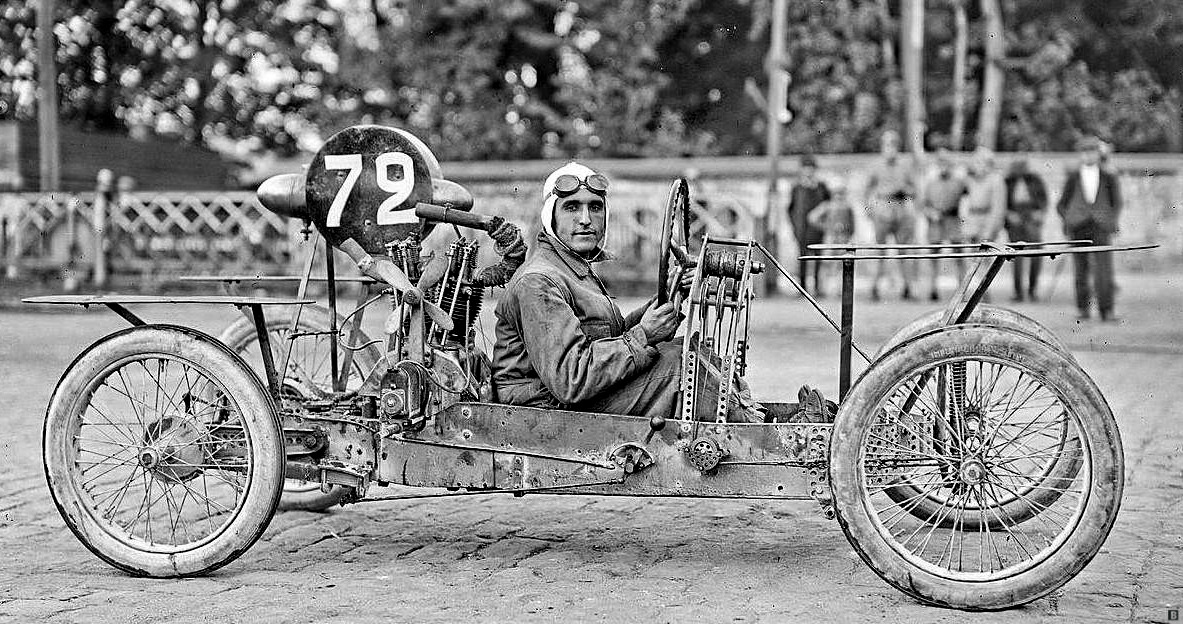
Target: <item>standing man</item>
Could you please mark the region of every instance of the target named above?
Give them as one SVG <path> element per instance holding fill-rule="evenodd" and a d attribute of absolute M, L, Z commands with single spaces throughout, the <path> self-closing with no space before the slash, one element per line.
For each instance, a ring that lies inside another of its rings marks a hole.
<path fill-rule="evenodd" d="M 848 198 L 845 186 L 839 183 L 833 190 L 833 198 L 823 202 L 808 215 L 808 221 L 810 225 L 823 231 L 823 242 L 827 244 L 835 244 L 844 245 L 850 242 L 854 235 L 855 221 L 855 210 Z M 815 277 L 816 290 L 813 294 L 819 299 L 823 298 L 825 291 L 822 281 Z M 832 255 L 834 251 L 827 251 L 826 255 Z M 835 265 L 832 269 L 839 269 Z"/>
<path fill-rule="evenodd" d="M 937 170 L 935 177 L 928 182 L 923 193 L 924 213 L 928 223 L 928 243 L 949 243 L 954 244 L 963 242 L 958 211 L 960 202 L 967 191 L 966 183 L 963 177 L 955 170 L 953 161 L 947 149 L 942 149 L 937 154 L 936 160 Z M 934 258 L 931 262 L 931 275 L 930 300 L 937 302 L 940 298 L 938 288 L 939 269 L 940 259 Z M 955 259 L 958 277 L 963 274 L 963 259 Z M 940 253 L 941 249 L 933 249 L 933 253 Z"/>
<path fill-rule="evenodd" d="M 1068 174 L 1056 209 L 1062 219 L 1066 235 L 1073 239 L 1089 239 L 1098 245 L 1109 245 L 1118 228 L 1122 200 L 1117 176 L 1104 168 L 1101 163 L 1101 146 L 1098 139 L 1090 138 L 1082 141 L 1079 147 L 1081 159 L 1081 166 Z M 1112 253 L 1074 254 L 1075 290 L 1079 321 L 1089 319 L 1094 287 L 1101 321 L 1109 322 L 1118 320 L 1114 314 L 1114 281 Z"/>
<path fill-rule="evenodd" d="M 914 242 L 916 215 L 912 202 L 915 195 L 912 162 L 900 155 L 900 139 L 898 133 L 889 129 L 882 134 L 881 143 L 883 162 L 870 176 L 866 192 L 867 211 L 874 225 L 876 244 L 884 244 L 891 235 L 897 244 L 909 244 Z M 904 300 L 912 299 L 911 285 L 913 269 L 911 261 L 903 260 L 900 264 L 903 286 L 901 295 Z M 883 260 L 879 260 L 871 294 L 872 301 L 879 301 L 879 284 L 887 267 Z"/>
<path fill-rule="evenodd" d="M 1042 240 L 1042 230 L 1046 214 L 1047 202 L 1046 188 L 1041 178 L 1030 170 L 1026 159 L 1020 159 L 1014 162 L 1005 180 L 1006 196 L 1006 210 L 1005 227 L 1010 242 L 1038 242 Z M 1017 257 L 1013 259 L 1013 282 L 1014 290 L 1013 301 L 1020 302 L 1024 300 L 1024 267 L 1029 264 L 1029 272 L 1025 290 L 1027 299 L 1037 301 L 1037 289 L 1041 258 L 1035 256 L 1030 258 Z"/>
<path fill-rule="evenodd" d="M 831 194 L 828 188 L 817 176 L 817 164 L 813 156 L 806 154 L 801 159 L 800 176 L 792 188 L 788 206 L 788 215 L 798 247 L 798 255 L 808 255 L 808 245 L 823 243 L 824 232 L 809 222 L 808 216 L 819 204 L 830 199 Z M 800 284 L 806 291 L 815 292 L 819 289 L 818 279 L 820 264 L 815 262 L 812 266 L 813 271 L 813 288 L 808 287 L 806 261 L 798 261 L 798 277 Z"/>
<path fill-rule="evenodd" d="M 979 147 L 975 152 L 967 184 L 967 191 L 960 204 L 960 211 L 962 234 L 968 242 L 974 243 L 997 240 L 1005 223 L 1006 201 L 1004 179 L 995 167 L 993 152 L 986 148 Z"/>

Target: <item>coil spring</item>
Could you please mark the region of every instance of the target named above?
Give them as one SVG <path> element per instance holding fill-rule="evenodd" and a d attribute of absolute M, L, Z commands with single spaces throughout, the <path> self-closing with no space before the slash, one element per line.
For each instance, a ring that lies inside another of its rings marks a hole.
<path fill-rule="evenodd" d="M 438 328 L 433 328 L 432 333 L 438 335 L 441 342 L 446 339 L 462 342 L 466 341 L 471 327 L 479 315 L 483 299 L 483 289 L 475 287 L 470 284 L 479 251 L 479 243 L 461 238 L 451 244 L 448 251 L 449 267 L 443 281 L 428 292 L 428 297 L 449 313 L 453 321 L 453 329 L 446 334 Z"/>
<path fill-rule="evenodd" d="M 416 282 L 419 278 L 421 273 L 421 264 L 420 260 L 421 250 L 421 243 L 417 235 L 412 235 L 403 240 L 386 244 L 389 256 L 393 261 L 407 276 L 412 283 Z"/>

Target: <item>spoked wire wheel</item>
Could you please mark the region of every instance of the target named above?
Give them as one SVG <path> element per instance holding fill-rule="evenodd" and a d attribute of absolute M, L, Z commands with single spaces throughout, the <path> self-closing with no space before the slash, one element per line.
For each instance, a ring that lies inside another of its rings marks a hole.
<path fill-rule="evenodd" d="M 332 391 L 330 324 L 330 310 L 318 305 L 303 306 L 294 335 L 290 329 L 295 312 L 291 311 L 269 314 L 266 324 L 274 363 L 277 369 L 281 366 L 290 344 L 291 350 L 286 369 L 281 376 L 283 396 L 293 399 L 317 398 Z M 339 340 L 337 352 L 339 365 L 345 362 L 347 353 L 352 352 L 351 362 L 345 377 L 345 390 L 357 389 L 380 357 L 379 348 L 363 332 L 359 332 L 354 345 L 343 345 L 344 340 Z M 262 377 L 264 372 L 257 334 L 253 320 L 243 317 L 222 331 L 220 338 L 231 350 L 238 354 Z M 338 316 L 338 329 L 344 335 L 343 318 Z"/>
<path fill-rule="evenodd" d="M 236 558 L 259 538 L 272 516 L 281 491 L 284 468 L 283 445 L 274 405 L 256 378 L 240 360 L 208 336 L 186 329 L 163 326 L 139 326 L 105 337 L 79 356 L 59 381 L 47 412 L 43 443 L 46 473 L 53 498 L 68 526 L 89 549 L 114 566 L 134 574 L 153 576 L 182 576 L 206 573 Z"/>
<path fill-rule="evenodd" d="M 1078 427 L 1048 389 L 1018 369 L 992 361 L 958 360 L 920 373 L 906 388 L 909 395 L 893 397 L 881 416 L 896 420 L 896 427 L 882 430 L 867 447 L 870 455 L 884 457 L 883 470 L 867 476 L 885 484 L 883 492 L 909 514 L 946 529 L 1005 531 L 1052 508 L 1060 497 L 1081 494 L 1073 488 L 1084 459 Z M 952 472 L 961 469 L 984 474 L 976 490 Z M 902 452 L 925 452 L 925 462 L 918 456 L 905 463 L 896 457 Z M 988 395 L 999 392 L 1006 396 L 993 399 Z M 900 470 L 899 466 L 910 464 L 914 470 Z M 900 438 L 889 439 L 891 433 L 903 434 Z M 956 514 L 946 511 L 955 507 L 961 512 Z"/>
<path fill-rule="evenodd" d="M 291 350 L 286 369 L 281 379 L 281 395 L 286 403 L 320 398 L 332 392 L 330 324 L 330 309 L 317 305 L 309 305 L 302 308 L 295 333 L 290 332 L 295 311 L 271 314 L 266 323 L 273 359 L 277 368 L 281 367 L 290 343 Z M 299 510 L 322 511 L 336 505 L 350 494 L 350 488 L 332 485 L 326 493 L 318 483 L 295 480 L 286 480 L 280 510 Z M 363 332 L 358 332 L 354 345 L 347 346 L 339 342 L 338 351 L 339 366 L 345 362 L 347 353 L 352 351 L 351 362 L 345 377 L 345 390 L 358 388 L 381 356 L 379 349 Z M 265 375 L 255 327 L 253 320 L 243 317 L 222 331 L 221 339 L 230 349 L 241 356 L 261 378 Z M 338 329 L 344 325 L 344 318 L 338 317 Z"/>
<path fill-rule="evenodd" d="M 1121 443 L 1111 412 L 1094 384 L 1068 356 L 1022 334 L 993 327 L 958 326 L 927 335 L 886 355 L 866 372 L 843 405 L 836 422 L 831 451 L 831 476 L 838 516 L 852 544 L 883 579 L 921 600 L 966 609 L 999 609 L 1034 600 L 1070 580 L 1098 552 L 1116 517 L 1123 481 Z"/>

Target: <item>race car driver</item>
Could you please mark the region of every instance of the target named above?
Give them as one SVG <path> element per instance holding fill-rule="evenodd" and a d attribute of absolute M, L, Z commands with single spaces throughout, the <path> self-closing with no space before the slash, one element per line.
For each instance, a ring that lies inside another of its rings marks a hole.
<path fill-rule="evenodd" d="M 608 178 L 586 166 L 572 161 L 550 174 L 543 185 L 540 229 L 534 254 L 518 269 L 496 309 L 496 341 L 493 360 L 493 379 L 498 401 L 517 405 L 643 416 L 673 416 L 681 371 L 681 340 L 672 340 L 682 318 L 672 302 L 653 306 L 653 300 L 624 316 L 593 268 L 595 263 L 612 259 L 602 246 L 609 218 Z M 764 418 L 743 385 L 732 398 L 728 421 L 763 422 Z"/>

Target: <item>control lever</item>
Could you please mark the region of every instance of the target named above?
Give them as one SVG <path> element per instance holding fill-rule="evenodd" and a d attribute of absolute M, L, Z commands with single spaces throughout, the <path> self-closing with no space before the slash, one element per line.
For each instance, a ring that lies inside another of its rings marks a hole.
<path fill-rule="evenodd" d="M 665 428 L 667 420 L 664 416 L 658 415 L 653 415 L 649 421 L 650 431 L 643 442 L 648 445 L 655 433 L 659 432 Z"/>
<path fill-rule="evenodd" d="M 416 216 L 425 219 L 447 223 L 459 226 L 482 230 L 490 233 L 498 227 L 502 221 L 499 217 L 477 214 L 427 203 L 420 202 L 416 204 L 415 211 Z"/>

